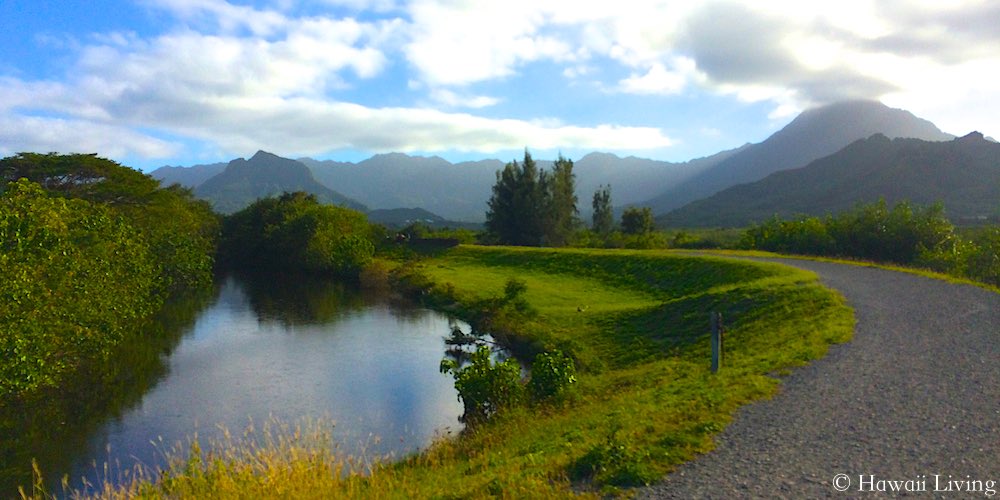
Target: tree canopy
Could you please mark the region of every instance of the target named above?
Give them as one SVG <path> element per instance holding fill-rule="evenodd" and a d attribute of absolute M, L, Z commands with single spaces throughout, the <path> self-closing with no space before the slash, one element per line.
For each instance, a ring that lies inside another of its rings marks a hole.
<path fill-rule="evenodd" d="M 224 219 L 220 256 L 226 263 L 265 269 L 282 269 L 326 273 L 354 277 L 371 261 L 375 248 L 370 239 L 370 227 L 364 214 L 344 207 L 320 204 L 314 195 L 302 192 L 297 192 L 260 200 Z"/>
<path fill-rule="evenodd" d="M 592 203 L 593 212 L 592 217 L 592 229 L 594 233 L 604 236 L 606 236 L 612 232 L 614 228 L 614 219 L 611 201 L 610 186 L 603 186 L 594 192 Z"/>
<path fill-rule="evenodd" d="M 551 172 L 540 170 L 526 149 L 523 162 L 512 161 L 497 173 L 497 181 L 493 188 L 486 217 L 486 229 L 496 241 L 504 244 L 528 246 L 560 246 L 568 244 L 579 222 L 572 161 L 560 156 L 555 163 Z"/>

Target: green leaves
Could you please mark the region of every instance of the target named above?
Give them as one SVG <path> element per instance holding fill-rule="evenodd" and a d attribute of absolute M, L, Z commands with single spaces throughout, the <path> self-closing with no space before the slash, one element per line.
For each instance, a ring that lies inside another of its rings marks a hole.
<path fill-rule="evenodd" d="M 482 422 L 503 409 L 519 404 L 524 401 L 525 391 L 521 381 L 519 364 L 513 359 L 494 362 L 491 358 L 491 349 L 487 346 L 481 345 L 471 354 L 469 363 L 463 366 L 451 359 L 443 359 L 440 366 L 441 373 L 452 373 L 455 379 L 455 385 L 459 398 L 463 403 L 465 410 L 463 417 L 464 421 L 470 424 Z"/>
<path fill-rule="evenodd" d="M 374 254 L 374 246 L 369 238 L 370 230 L 367 220 L 360 212 L 337 206 L 320 204 L 314 196 L 301 192 L 282 195 L 278 198 L 261 199 L 224 220 L 220 254 L 227 264 L 248 267 L 305 271 L 356 277 L 362 268 L 370 262 Z"/>
<path fill-rule="evenodd" d="M 531 368 L 531 377 L 529 383 L 530 393 L 535 401 L 542 401 L 550 398 L 563 396 L 577 382 L 575 365 L 572 359 L 558 350 L 540 353 L 536 356 Z"/>
<path fill-rule="evenodd" d="M 158 307 L 162 299 L 158 293 L 160 268 L 144 239 L 124 218 L 117 216 L 108 208 L 81 200 L 68 200 L 50 196 L 37 184 L 22 179 L 8 185 L 0 200 L 0 253 L 4 265 L 0 271 L 0 295 L 5 305 L 0 311 L 0 399 L 24 394 L 46 387 L 56 387 L 81 364 L 101 359 L 134 326 Z"/>
<path fill-rule="evenodd" d="M 498 172 L 486 216 L 486 228 L 492 237 L 503 244 L 530 246 L 562 246 L 568 244 L 578 224 L 575 190 L 575 176 L 572 171 L 573 162 L 561 156 L 554 164 L 551 172 L 540 171 L 529 153 L 525 150 L 524 161 L 520 164 L 516 161 L 507 164 L 503 170 Z"/>

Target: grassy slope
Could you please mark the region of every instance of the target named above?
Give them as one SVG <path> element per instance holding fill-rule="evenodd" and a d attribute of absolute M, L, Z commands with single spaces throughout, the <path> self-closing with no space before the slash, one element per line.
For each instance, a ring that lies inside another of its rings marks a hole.
<path fill-rule="evenodd" d="M 511 497 L 543 497 L 592 490 L 608 484 L 633 484 L 651 480 L 712 447 L 712 436 L 727 424 L 737 407 L 753 399 L 768 397 L 777 390 L 778 380 L 771 376 L 824 354 L 829 343 L 847 341 L 853 330 L 853 315 L 838 295 L 818 285 L 814 274 L 777 265 L 702 257 L 678 256 L 664 252 L 460 247 L 425 262 L 420 271 L 438 284 L 433 288 L 461 301 L 501 293 L 505 280 L 513 275 L 528 282 L 527 299 L 538 314 L 513 328 L 539 346 L 559 347 L 575 356 L 581 369 L 575 396 L 560 404 L 514 410 L 458 439 L 442 441 L 422 455 L 377 469 L 369 478 L 336 479 L 335 465 L 302 467 L 305 454 L 286 464 L 269 449 L 242 453 L 266 458 L 217 461 L 207 474 L 176 471 L 167 493 L 172 496 L 242 496 L 275 492 L 275 483 L 315 496 L 462 497 L 496 494 Z M 708 311 L 724 311 L 727 326 L 724 369 L 714 376 L 709 373 L 707 330 Z M 595 477 L 581 481 L 572 471 L 597 465 Z M 141 489 L 158 495 L 165 492 L 147 484 Z M 321 453 L 312 463 L 329 463 Z"/>

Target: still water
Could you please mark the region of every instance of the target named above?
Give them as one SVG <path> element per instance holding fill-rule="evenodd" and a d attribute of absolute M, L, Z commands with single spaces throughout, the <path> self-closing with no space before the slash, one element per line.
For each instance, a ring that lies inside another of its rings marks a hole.
<path fill-rule="evenodd" d="M 222 426 L 239 435 L 252 419 L 256 426 L 271 419 L 294 423 L 304 418 L 330 419 L 336 423 L 332 433 L 342 452 L 369 456 L 404 455 L 428 445 L 437 434 L 459 431 L 461 408 L 451 378 L 437 370 L 445 351 L 443 339 L 449 332 L 449 318 L 436 312 L 392 302 L 383 296 L 363 294 L 351 288 L 321 280 L 286 279 L 279 276 L 223 277 L 216 299 L 198 314 L 164 362 L 164 374 L 135 404 L 94 428 L 81 450 L 64 450 L 76 455 L 68 472 L 73 479 L 85 476 L 95 479 L 94 464 L 111 463 L 127 467 L 137 462 L 153 467 L 162 464 L 164 449 L 186 441 L 196 432 L 202 444 L 220 435 Z"/>

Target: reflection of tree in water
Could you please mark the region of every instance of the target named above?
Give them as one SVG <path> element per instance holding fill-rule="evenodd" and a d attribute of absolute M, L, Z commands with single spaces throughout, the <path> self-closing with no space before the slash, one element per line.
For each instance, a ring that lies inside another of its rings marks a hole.
<path fill-rule="evenodd" d="M 61 491 L 61 487 L 56 486 L 78 457 L 73 453 L 88 452 L 88 438 L 108 420 L 118 417 L 141 402 L 143 396 L 165 377 L 168 371 L 166 359 L 193 324 L 197 316 L 213 299 L 213 290 L 209 288 L 198 293 L 172 298 L 138 334 L 127 339 L 110 355 L 110 361 L 100 366 L 84 366 L 71 381 L 71 386 L 61 388 L 59 392 L 42 394 L 29 401 L 0 401 L 0 498 L 17 496 L 17 486 L 30 486 L 32 478 L 31 460 L 37 460 L 51 491 Z"/>
<path fill-rule="evenodd" d="M 383 305 L 401 323 L 412 324 L 426 321 L 426 310 L 415 306 L 413 302 L 387 290 L 363 289 L 354 284 L 341 281 L 328 277 L 289 273 L 259 272 L 247 272 L 234 275 L 242 284 L 252 309 L 261 321 L 276 321 L 285 326 L 329 324 L 351 313 L 360 311 L 373 306 Z"/>
<path fill-rule="evenodd" d="M 239 273 L 236 277 L 242 284 L 252 309 L 261 321 L 276 321 L 285 326 L 326 324 L 336 320 L 348 313 L 359 310 L 376 301 L 376 297 L 365 296 L 355 286 L 326 277 L 320 277 L 304 274 L 265 272 Z"/>

